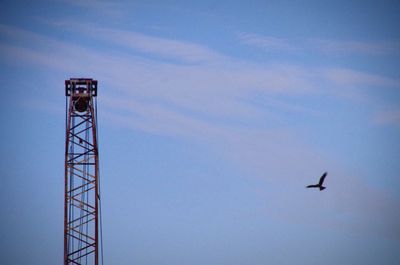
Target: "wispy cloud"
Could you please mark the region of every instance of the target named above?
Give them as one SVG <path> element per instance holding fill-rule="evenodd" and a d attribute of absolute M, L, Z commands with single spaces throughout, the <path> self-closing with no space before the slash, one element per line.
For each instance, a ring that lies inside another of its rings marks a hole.
<path fill-rule="evenodd" d="M 138 51 L 161 56 L 166 58 L 179 60 L 185 62 L 193 63 L 200 62 L 208 62 L 218 60 L 224 57 L 222 55 L 206 47 L 199 45 L 182 41 L 167 39 L 145 35 L 137 32 L 109 29 L 101 29 L 92 29 L 88 31 L 89 34 L 94 33 L 97 37 L 109 42 L 130 48 Z"/>
<path fill-rule="evenodd" d="M 106 15 L 107 17 L 111 17 L 116 18 L 122 14 L 123 13 L 123 9 L 121 5 L 118 1 L 98 0 L 57 0 L 67 5 L 71 5 L 75 7 L 81 8 L 90 13 L 92 12 L 96 13 L 100 15 Z"/>
<path fill-rule="evenodd" d="M 296 51 L 300 49 L 300 47 L 297 47 L 292 41 L 288 39 L 280 38 L 269 36 L 261 36 L 256 34 L 244 33 L 239 33 L 238 36 L 241 42 L 241 43 L 252 46 L 263 48 L 266 50 L 275 51 Z"/>
<path fill-rule="evenodd" d="M 0 29 L 0 34 L 5 37 L 0 41 L 0 58 L 13 64 L 17 61 L 42 69 L 57 70 L 68 77 L 89 75 L 100 78 L 99 102 L 105 106 L 100 114 L 112 125 L 165 136 L 195 139 L 207 144 L 248 175 L 266 179 L 278 187 L 284 177 L 290 179 L 290 184 L 281 189 L 294 189 L 305 183 L 305 177 L 333 165 L 325 161 L 333 160 L 324 156 L 310 146 L 303 143 L 296 130 L 288 126 L 281 126 L 288 112 L 294 113 L 297 120 L 303 117 L 320 118 L 320 110 L 303 103 L 311 98 L 318 100 L 342 101 L 325 92 L 325 83 L 333 89 L 371 86 L 381 88 L 399 86 L 398 80 L 347 69 L 324 69 L 284 64 L 265 64 L 250 62 L 228 57 L 206 47 L 188 42 L 151 37 L 140 33 L 108 29 L 94 29 L 90 37 L 99 42 L 126 46 L 127 50 L 119 53 L 66 42 L 17 28 L 3 25 Z M 352 209 L 364 206 L 361 199 L 347 210 L 345 202 L 330 198 L 329 203 L 339 205 L 330 214 L 345 212 L 347 215 Z M 359 190 L 363 199 L 372 194 L 378 202 L 376 208 L 394 203 L 387 203 L 380 194 Z M 276 201 L 275 209 L 280 209 L 285 197 L 278 193 L 268 196 L 272 204 Z M 341 177 L 336 179 L 336 186 L 346 185 L 349 181 L 344 173 L 338 173 Z M 172 58 L 186 62 L 205 62 L 186 64 L 172 62 L 161 57 Z M 353 191 L 349 189 L 338 195 L 351 198 Z M 294 210 L 289 213 L 276 213 L 293 217 L 300 213 Z M 398 212 L 390 213 L 383 213 L 398 221 Z M 390 121 L 398 121 L 398 112 L 392 114 Z M 360 216 L 368 212 L 363 210 L 355 213 Z M 281 161 L 290 161 L 290 166 L 283 165 Z M 264 104 L 254 104 L 260 99 Z M 136 49 L 147 54 L 138 54 Z M 304 221 L 309 217 L 302 215 Z M 324 205 L 313 202 L 319 207 Z"/>
<path fill-rule="evenodd" d="M 332 68 L 324 72 L 327 78 L 332 81 L 340 85 L 353 86 L 371 86 L 392 87 L 396 87 L 400 86 L 399 80 L 382 76 L 349 69 L 337 68 Z"/>
<path fill-rule="evenodd" d="M 152 110 L 145 113 L 154 113 L 155 110 L 160 109 L 154 117 L 169 117 L 169 122 L 161 122 L 151 119 L 147 114 L 147 121 L 141 124 L 150 124 L 146 130 L 155 131 L 149 127 L 152 123 L 161 132 L 167 132 L 171 130 L 162 127 L 188 128 L 185 124 L 198 124 L 189 120 L 197 120 L 196 116 L 215 119 L 234 117 L 241 119 L 253 119 L 262 116 L 259 110 L 241 99 L 253 90 L 242 90 L 249 84 L 248 80 L 253 80 L 251 86 L 268 91 L 270 89 L 264 86 L 264 72 L 254 73 L 248 71 L 241 73 L 240 69 L 220 69 L 220 67 L 188 66 L 164 63 L 124 54 L 120 55 L 99 52 L 72 44 L 65 43 L 30 32 L 10 27 L 2 26 L 0 31 L 19 43 L 19 45 L 0 44 L 2 57 L 17 62 L 22 62 L 60 70 L 71 75 L 77 76 L 88 73 L 103 77 L 108 84 L 124 94 L 120 96 L 113 96 L 113 100 L 117 101 L 124 97 L 132 101 L 123 100 L 124 104 L 112 105 L 117 112 L 123 106 L 137 106 L 129 112 L 140 114 L 142 110 L 147 108 Z M 277 80 L 271 90 L 291 89 L 289 85 L 280 80 L 284 79 L 277 76 Z M 137 108 L 141 106 L 135 102 L 136 97 L 145 101 L 148 107 Z M 277 71 L 275 74 L 269 73 L 270 77 L 280 75 Z M 30 48 L 24 46 L 29 39 Z M 188 116 L 188 111 L 192 112 L 193 116 Z M 182 116 L 187 116 L 184 120 Z M 185 131 L 190 132 L 191 129 Z"/>
<path fill-rule="evenodd" d="M 396 110 L 390 110 L 380 111 L 375 114 L 372 120 L 373 123 L 377 125 L 391 125 L 400 126 L 400 110 L 398 109 Z"/>
<path fill-rule="evenodd" d="M 310 43 L 311 47 L 316 49 L 324 53 L 345 54 L 359 54 L 378 55 L 393 54 L 400 55 L 400 41 L 396 42 L 392 41 L 393 42 L 383 41 L 378 42 L 358 41 L 343 41 L 331 40 L 315 39 L 311 39 L 306 42 Z"/>
<path fill-rule="evenodd" d="M 139 33 L 109 29 L 93 29 L 91 34 L 85 27 L 82 32 L 101 43 L 108 43 L 128 46 L 124 53 L 116 53 L 110 50 L 108 52 L 61 41 L 21 29 L 0 24 L 0 33 L 17 45 L 10 45 L 6 42 L 1 43 L 3 56 L 15 60 L 28 61 L 32 64 L 39 64 L 75 75 L 89 72 L 103 77 L 110 85 L 115 86 L 129 98 L 138 98 L 186 113 L 192 112 L 193 116 L 208 119 L 248 120 L 255 121 L 267 118 L 278 121 L 282 111 L 316 115 L 320 111 L 312 109 L 298 101 L 295 107 L 283 98 L 274 101 L 274 97 L 317 95 L 333 95 L 348 94 L 353 91 L 355 97 L 362 97 L 363 93 L 358 92 L 365 86 L 382 88 L 400 86 L 398 80 L 348 69 L 326 68 L 322 69 L 285 64 L 264 64 L 248 62 L 228 57 L 200 45 L 181 41 L 150 37 Z M 185 64 L 172 62 L 168 59 L 134 53 L 143 50 L 152 55 L 162 55 L 167 58 L 178 58 L 182 61 L 202 61 L 205 63 Z M 267 98 L 261 106 L 253 103 L 255 98 Z"/>
<path fill-rule="evenodd" d="M 389 55 L 391 54 L 400 55 L 400 41 L 366 41 L 344 40 L 336 40 L 326 39 L 310 38 L 298 39 L 280 38 L 272 36 L 266 36 L 250 33 L 239 33 L 238 35 L 239 41 L 243 44 L 263 49 L 267 51 L 302 52 L 314 52 L 316 51 L 324 54 L 341 55 L 363 54 L 366 55 Z"/>
<path fill-rule="evenodd" d="M 45 23 L 55 27 L 88 37 L 89 36 L 103 43 L 115 45 L 119 48 L 124 48 L 129 50 L 130 52 L 146 56 L 151 56 L 155 59 L 166 60 L 171 60 L 178 63 L 210 63 L 226 59 L 227 57 L 205 46 L 185 41 L 158 37 L 144 34 L 139 32 L 118 29 L 101 27 L 97 25 L 86 23 L 79 23 L 72 21 L 64 20 L 41 20 Z"/>

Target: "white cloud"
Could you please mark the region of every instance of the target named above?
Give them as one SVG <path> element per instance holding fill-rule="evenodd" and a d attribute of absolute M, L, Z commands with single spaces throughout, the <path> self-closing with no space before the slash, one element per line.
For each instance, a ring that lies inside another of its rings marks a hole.
<path fill-rule="evenodd" d="M 94 13 L 98 15 L 104 16 L 105 15 L 109 18 L 118 18 L 123 13 L 123 9 L 121 5 L 117 1 L 99 0 L 57 0 L 64 3 L 68 5 L 70 5 L 84 9 L 86 12 L 90 13 Z"/>
<path fill-rule="evenodd" d="M 397 80 L 347 69 L 318 69 L 293 65 L 259 64 L 228 58 L 201 45 L 151 37 L 124 31 L 110 31 L 112 38 L 104 40 L 100 35 L 106 31 L 93 31 L 96 40 L 122 44 L 126 42 L 129 49 L 144 51 L 148 53 L 194 62 L 205 61 L 205 63 L 187 65 L 126 53 L 109 52 L 59 41 L 13 27 L 1 26 L 0 33 L 6 37 L 0 44 L 0 58 L 13 62 L 18 61 L 39 68 L 58 70 L 67 76 L 91 76 L 100 78 L 99 103 L 106 107 L 100 114 L 111 124 L 126 128 L 162 135 L 198 140 L 205 143 L 231 161 L 249 175 L 266 179 L 278 187 L 277 191 L 288 190 L 293 191 L 306 184 L 306 177 L 336 166 L 333 162 L 325 162 L 333 159 L 325 156 L 304 143 L 292 128 L 280 126 L 280 120 L 285 119 L 285 112 L 294 112 L 299 120 L 304 115 L 312 115 L 318 118 L 319 110 L 302 104 L 302 97 L 326 95 L 320 84 L 329 84 L 332 88 L 370 86 L 387 87 L 400 86 Z M 367 208 L 359 210 L 361 206 L 366 207 L 362 200 L 370 196 L 376 200 L 373 213 L 381 213 L 376 209 L 391 204 L 379 194 L 360 187 L 360 179 L 351 184 L 356 187 L 359 198 L 347 209 L 346 204 L 353 194 L 351 189 L 331 193 L 348 200 L 329 199 L 325 203 L 337 203 L 337 208 L 330 212 L 331 216 L 338 212 L 347 214 L 355 208 L 358 216 L 369 214 Z M 266 198 L 279 209 L 283 208 L 285 197 L 278 193 Z M 344 173 L 337 173 L 339 177 L 332 181 L 332 189 L 347 185 L 349 181 Z M 253 104 L 254 100 L 266 98 L 267 109 Z M 294 218 L 299 212 L 295 209 L 290 212 L 276 214 Z M 398 212 L 390 213 L 385 212 L 385 216 L 398 220 Z M 288 204 L 293 203 L 303 210 L 306 206 L 292 200 L 286 200 Z M 323 205 L 310 199 L 306 201 L 319 207 Z M 279 186 L 283 178 L 287 180 L 287 186 Z M 287 98 L 294 98 L 295 104 L 291 103 Z M 343 99 L 328 98 L 333 101 Z M 287 166 L 281 161 L 289 161 Z M 307 216 L 303 214 L 303 220 L 307 220 Z M 161 43 L 168 47 L 160 48 Z"/>
<path fill-rule="evenodd" d="M 312 48 L 316 49 L 324 53 L 345 54 L 363 54 L 374 55 L 395 54 L 399 55 L 400 49 L 400 42 L 386 42 L 382 41 L 378 42 L 358 41 L 342 41 L 332 40 L 314 39 L 310 39 L 306 42 L 308 42 Z"/>
<path fill-rule="evenodd" d="M 248 45 L 267 49 L 265 50 L 277 51 L 275 50 L 292 51 L 296 51 L 300 49 L 300 48 L 296 46 L 293 42 L 287 39 L 274 37 L 270 36 L 263 36 L 255 34 L 245 33 L 239 33 L 238 35 L 241 42 L 242 43 Z"/>
<path fill-rule="evenodd" d="M 105 41 L 113 43 L 130 48 L 134 50 L 164 57 L 190 63 L 203 62 L 211 62 L 216 60 L 220 60 L 223 56 L 203 46 L 191 43 L 149 36 L 140 33 L 128 31 L 107 29 L 93 29 L 89 32 L 94 32 L 97 38 L 101 38 Z"/>
<path fill-rule="evenodd" d="M 399 80 L 381 76 L 379 75 L 371 74 L 359 71 L 348 69 L 339 68 L 335 69 L 333 68 L 328 70 L 324 71 L 324 73 L 328 79 L 340 85 L 353 86 L 367 86 L 390 87 L 396 87 L 400 86 L 400 82 Z"/>
<path fill-rule="evenodd" d="M 179 63 L 211 63 L 229 58 L 207 47 L 193 43 L 184 41 L 157 37 L 143 34 L 143 33 L 118 29 L 108 28 L 103 28 L 93 24 L 85 23 L 79 23 L 72 21 L 43 21 L 42 22 L 58 28 L 86 36 L 89 36 L 101 42 L 116 45 L 120 48 L 126 48 L 132 53 L 143 53 L 144 55 L 156 57 L 155 59 L 173 60 Z"/>
<path fill-rule="evenodd" d="M 349 55 L 353 54 L 374 55 L 384 55 L 388 54 L 393 55 L 400 55 L 400 42 L 396 41 L 377 41 L 373 42 L 369 41 L 338 40 L 311 38 L 303 39 L 295 39 L 281 38 L 270 36 L 266 36 L 249 33 L 239 33 L 238 35 L 239 41 L 243 44 L 264 49 L 267 51 L 274 51 L 297 52 L 315 52 L 315 51 L 326 54 L 337 55 Z"/>
<path fill-rule="evenodd" d="M 94 29 L 92 36 L 99 42 L 124 43 L 125 39 L 139 42 L 132 46 L 127 44 L 131 50 L 145 49 L 152 54 L 163 54 L 167 57 L 174 57 L 183 60 L 204 60 L 208 63 L 186 65 L 144 56 L 134 55 L 128 51 L 124 53 L 116 53 L 112 51 L 103 51 L 60 41 L 14 27 L 0 25 L 0 32 L 17 45 L 11 45 L 6 42 L 0 43 L 1 47 L 2 57 L 17 61 L 26 61 L 32 64 L 61 70 L 66 74 L 73 76 L 85 75 L 101 76 L 106 85 L 118 90 L 125 99 L 140 100 L 154 106 L 171 109 L 175 112 L 205 120 L 231 123 L 249 121 L 256 124 L 265 119 L 278 124 L 283 111 L 318 117 L 320 111 L 304 105 L 299 100 L 296 105 L 285 101 L 285 97 L 326 96 L 338 96 L 347 99 L 341 95 L 353 94 L 353 98 L 364 97 L 363 86 L 371 86 L 380 89 L 384 87 L 399 87 L 400 82 L 394 79 L 347 69 L 322 69 L 284 64 L 258 64 L 227 57 L 200 45 L 151 37 L 131 32 Z M 252 102 L 258 98 L 265 98 L 261 107 Z M 88 29 L 82 29 L 86 34 Z M 158 46 L 170 46 L 162 48 Z"/>
<path fill-rule="evenodd" d="M 400 110 L 398 109 L 396 110 L 390 110 L 380 111 L 376 113 L 372 120 L 373 124 L 380 125 L 393 125 L 400 126 Z"/>

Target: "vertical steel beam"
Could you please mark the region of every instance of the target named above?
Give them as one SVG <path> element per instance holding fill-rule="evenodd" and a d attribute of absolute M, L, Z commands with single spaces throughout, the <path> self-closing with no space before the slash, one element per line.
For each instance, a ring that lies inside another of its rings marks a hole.
<path fill-rule="evenodd" d="M 94 101 L 97 94 L 97 81 L 92 79 L 84 78 L 72 78 L 65 81 L 66 109 L 67 113 L 66 118 L 65 165 L 65 187 L 64 210 L 64 265 L 74 264 L 87 265 L 92 264 L 99 265 L 99 183 L 97 133 L 96 108 Z"/>

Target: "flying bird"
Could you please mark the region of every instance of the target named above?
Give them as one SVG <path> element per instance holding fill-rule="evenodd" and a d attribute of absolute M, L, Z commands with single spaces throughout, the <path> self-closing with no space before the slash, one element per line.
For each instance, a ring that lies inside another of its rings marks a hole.
<path fill-rule="evenodd" d="M 327 187 L 322 186 L 323 183 L 326 176 L 327 176 L 327 172 L 325 172 L 320 178 L 319 183 L 314 185 L 309 185 L 305 188 L 319 188 L 320 190 L 321 191 L 325 189 Z"/>

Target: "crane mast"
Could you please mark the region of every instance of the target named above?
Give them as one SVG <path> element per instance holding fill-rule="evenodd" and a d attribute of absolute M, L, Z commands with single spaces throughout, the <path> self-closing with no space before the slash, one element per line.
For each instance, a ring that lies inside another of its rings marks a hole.
<path fill-rule="evenodd" d="M 99 167 L 97 133 L 97 117 L 96 113 L 97 103 L 96 99 L 97 95 L 97 80 L 86 78 L 72 78 L 65 81 L 66 111 L 66 130 L 65 153 L 65 188 L 64 211 L 64 265 L 76 264 L 85 265 L 93 264 L 98 265 L 99 260 Z"/>

